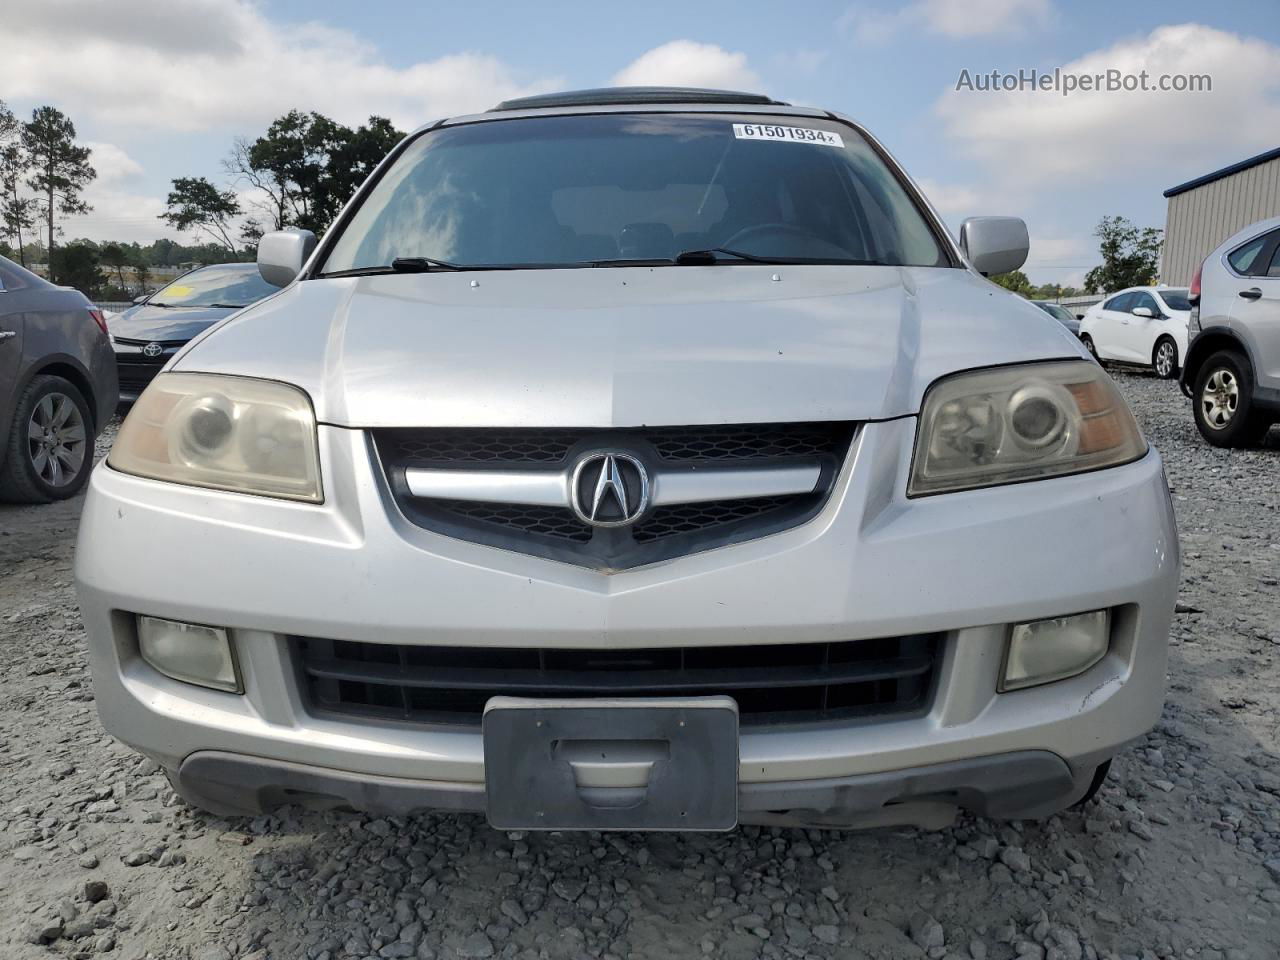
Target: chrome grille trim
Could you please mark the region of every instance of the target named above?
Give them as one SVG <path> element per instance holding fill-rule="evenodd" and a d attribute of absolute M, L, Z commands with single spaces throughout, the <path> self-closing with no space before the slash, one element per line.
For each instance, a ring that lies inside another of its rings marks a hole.
<path fill-rule="evenodd" d="M 820 463 L 805 464 L 662 471 L 652 474 L 650 502 L 654 507 L 720 501 L 809 494 L 815 490 L 821 475 Z M 405 483 L 413 497 L 508 504 L 570 507 L 570 472 L 486 470 L 410 467 L 405 469 Z"/>

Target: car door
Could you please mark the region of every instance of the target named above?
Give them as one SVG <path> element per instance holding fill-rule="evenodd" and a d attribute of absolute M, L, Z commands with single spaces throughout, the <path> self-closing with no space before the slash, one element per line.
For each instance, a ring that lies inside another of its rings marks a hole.
<path fill-rule="evenodd" d="M 1152 295 L 1144 291 L 1138 291 L 1130 294 L 1127 311 L 1121 320 L 1119 337 L 1122 354 L 1121 359 L 1136 363 L 1150 363 L 1156 339 L 1164 329 L 1163 312 Z M 1146 308 L 1152 313 L 1151 318 L 1134 315 L 1133 311 L 1139 308 Z"/>
<path fill-rule="evenodd" d="M 23 347 L 24 322 L 23 315 L 23 286 L 18 275 L 10 272 L 0 262 L 0 441 L 5 440 L 12 419 L 17 390 Z"/>
<path fill-rule="evenodd" d="M 1269 389 L 1280 389 L 1280 229 L 1268 235 L 1266 244 L 1248 264 L 1234 260 L 1230 261 L 1233 267 L 1244 266 L 1243 275 L 1236 275 L 1234 269 L 1228 273 L 1228 284 L 1233 293 L 1230 299 L 1230 323 L 1253 349 L 1257 385 Z"/>
<path fill-rule="evenodd" d="M 1100 358 L 1114 360 L 1125 359 L 1122 353 L 1120 344 L 1123 319 L 1126 315 L 1127 310 L 1125 306 L 1131 298 L 1131 293 L 1123 292 L 1104 301 L 1099 310 L 1095 321 L 1090 330 L 1096 352 Z"/>

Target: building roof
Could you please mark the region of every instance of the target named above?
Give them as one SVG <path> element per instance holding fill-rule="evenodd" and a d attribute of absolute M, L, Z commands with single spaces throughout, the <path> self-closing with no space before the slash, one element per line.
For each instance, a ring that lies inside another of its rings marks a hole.
<path fill-rule="evenodd" d="M 489 112 L 532 109 L 552 107 L 639 104 L 708 103 L 723 104 L 784 105 L 762 94 L 710 89 L 646 86 L 630 86 L 579 90 L 530 96 L 508 100 L 498 104 Z"/>
<path fill-rule="evenodd" d="M 1273 160 L 1280 159 L 1280 146 L 1255 156 L 1238 162 L 1172 187 L 1164 191 L 1163 196 L 1169 198 Z"/>

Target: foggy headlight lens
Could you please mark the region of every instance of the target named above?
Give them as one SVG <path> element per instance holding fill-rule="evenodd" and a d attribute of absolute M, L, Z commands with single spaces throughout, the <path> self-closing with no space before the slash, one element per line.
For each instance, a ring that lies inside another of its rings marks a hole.
<path fill-rule="evenodd" d="M 139 647 L 142 658 L 159 672 L 174 679 L 229 692 L 242 692 L 228 635 L 223 629 L 185 623 L 140 615 L 137 620 Z"/>
<path fill-rule="evenodd" d="M 127 474 L 236 492 L 314 502 L 322 501 L 315 418 L 308 396 L 298 388 L 272 381 L 206 374 L 169 373 L 158 375 L 131 410 L 108 457 L 109 466 Z"/>
<path fill-rule="evenodd" d="M 1105 610 L 1083 614 L 1018 624 L 1012 628 L 1004 670 L 998 690 L 1003 692 L 1068 678 L 1083 672 L 1103 658 L 1109 646 L 1108 614 Z"/>
<path fill-rule="evenodd" d="M 1075 473 L 1131 462 L 1145 455 L 1148 447 L 1131 414 L 1109 377 L 1098 365 L 1082 360 L 994 368 L 956 375 L 936 382 L 926 394 L 918 431 L 908 496 L 920 496 Z"/>

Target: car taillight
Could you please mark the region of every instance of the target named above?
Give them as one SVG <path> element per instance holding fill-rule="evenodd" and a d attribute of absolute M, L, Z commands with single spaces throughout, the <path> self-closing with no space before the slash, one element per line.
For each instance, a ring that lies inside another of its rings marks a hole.
<path fill-rule="evenodd" d="M 1196 269 L 1190 284 L 1188 298 L 1191 303 L 1198 303 L 1201 296 L 1201 290 L 1202 274 L 1204 263 L 1202 262 Z"/>
<path fill-rule="evenodd" d="M 106 320 L 103 311 L 95 307 L 89 307 L 88 311 L 93 320 L 104 335 L 108 334 L 108 329 Z"/>

